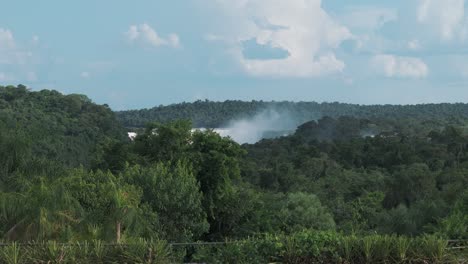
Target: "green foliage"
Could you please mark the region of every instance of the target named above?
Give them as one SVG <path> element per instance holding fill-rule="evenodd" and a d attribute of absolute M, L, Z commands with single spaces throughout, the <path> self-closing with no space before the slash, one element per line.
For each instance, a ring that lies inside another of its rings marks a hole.
<path fill-rule="evenodd" d="M 327 230 L 334 229 L 335 225 L 332 215 L 328 213 L 326 208 L 322 206 L 319 199 L 314 194 L 300 193 L 289 193 L 285 198 L 285 203 L 278 213 L 278 216 L 283 223 L 282 229 L 287 232 L 300 231 L 298 230 L 304 229 Z"/>
<path fill-rule="evenodd" d="M 408 206 L 412 204 L 417 200 L 426 198 L 436 191 L 436 180 L 434 175 L 426 164 L 413 164 L 399 169 L 393 174 L 392 181 L 389 192 L 387 194 L 385 204 L 389 207 L 393 207 L 399 204 L 404 204 Z"/>
<path fill-rule="evenodd" d="M 56 91 L 43 90 L 38 92 L 29 91 L 26 87 L 19 85 L 18 87 L 10 86 L 4 87 L 0 85 L 0 155 L 16 153 L 1 161 L 9 164 L 5 167 L 10 174 L 14 168 L 20 164 L 21 160 L 40 159 L 56 160 L 63 164 L 69 166 L 76 166 L 83 165 L 90 168 L 94 161 L 100 159 L 98 149 L 107 140 L 123 140 L 125 136 L 124 130 L 116 120 L 113 112 L 107 107 L 94 104 L 85 95 L 63 95 Z"/>
<path fill-rule="evenodd" d="M 234 195 L 235 190 L 233 189 L 232 182 L 235 180 L 240 180 L 239 157 L 244 153 L 238 144 L 227 138 L 223 138 L 219 135 L 211 131 L 205 132 L 196 132 L 193 134 L 191 148 L 194 150 L 192 158 L 197 169 L 197 178 L 200 183 L 202 191 L 204 195 L 203 204 L 211 223 L 217 225 L 213 222 L 219 217 L 216 208 L 222 205 L 224 196 Z"/>
<path fill-rule="evenodd" d="M 269 255 L 261 254 L 259 253 L 263 251 L 262 247 L 266 244 L 261 241 L 257 239 L 247 239 L 240 241 L 226 241 L 226 244 L 221 246 L 202 246 L 197 248 L 194 256 L 193 257 L 193 261 L 201 262 L 206 263 L 224 263 L 233 264 L 240 263 L 244 264 L 253 263 L 269 263 Z"/>
<path fill-rule="evenodd" d="M 178 260 L 177 255 L 168 244 L 164 241 L 146 241 L 141 239 L 139 240 L 133 241 L 127 244 L 114 247 L 112 251 L 106 258 L 106 262 L 115 263 L 137 263 L 160 264 L 172 263 Z"/>
<path fill-rule="evenodd" d="M 185 261 L 211 263 L 338 263 L 456 263 L 456 256 L 448 250 L 447 241 L 434 236 L 423 236 L 414 238 L 384 235 L 371 235 L 359 237 L 353 235 L 349 236 L 334 232 L 321 232 L 305 230 L 289 235 L 278 235 L 267 234 L 248 238 L 241 240 L 227 240 L 223 243 L 194 245 L 193 254 L 186 256 Z M 20 245 L 15 243 L 0 247 L 0 256 L 3 263 L 155 263 L 181 263 L 185 251 L 176 248 L 161 240 L 152 240 L 134 239 L 125 244 L 105 244 L 101 241 L 95 240 L 90 242 L 58 243 L 53 241 Z"/>
<path fill-rule="evenodd" d="M 379 225 L 380 220 L 379 218 L 382 214 L 384 209 L 382 205 L 382 202 L 384 198 L 384 194 L 381 192 L 371 192 L 363 195 L 354 200 L 350 203 L 348 208 L 351 218 L 349 222 L 343 224 L 343 229 L 348 231 L 359 232 L 364 232 L 376 229 Z"/>
<path fill-rule="evenodd" d="M 85 264 L 90 263 L 140 263 L 157 264 L 176 263 L 182 261 L 177 252 L 170 247 L 165 241 L 158 240 L 154 241 L 136 240 L 124 245 L 120 244 L 104 244 L 102 241 L 96 240 L 91 242 L 79 242 L 66 244 L 53 241 L 24 244 L 20 246 L 17 242 L 0 247 L 0 259 L 1 263 L 13 264 L 28 263 L 81 263 Z"/>
<path fill-rule="evenodd" d="M 2 209 L 4 232 L 5 237 L 11 239 L 36 240 L 61 239 L 67 229 L 81 220 L 82 210 L 79 203 L 70 193 L 60 181 L 47 182 L 44 178 L 40 178 L 38 182 L 34 184 L 24 193 L 4 193 L 0 194 Z"/>
<path fill-rule="evenodd" d="M 72 257 L 72 249 L 66 245 L 58 243 L 54 241 L 50 241 L 46 242 L 42 242 L 30 248 L 29 256 L 28 257 L 29 261 L 37 263 L 46 263 L 50 262 L 55 263 L 65 263 L 70 261 Z"/>
<path fill-rule="evenodd" d="M 206 215 L 201 205 L 202 199 L 202 194 L 200 191 L 199 184 L 193 174 L 191 167 L 179 161 L 177 164 L 170 164 L 158 163 L 150 167 L 144 168 L 138 166 L 134 167 L 129 167 L 124 170 L 121 177 L 127 182 L 140 187 L 143 191 L 142 202 L 147 203 L 157 216 L 153 223 L 158 230 L 160 237 L 172 241 L 185 242 L 199 237 L 208 230 L 208 224 L 206 220 Z"/>
<path fill-rule="evenodd" d="M 189 147 L 188 143 L 191 138 L 191 122 L 180 120 L 165 124 L 160 124 L 156 123 L 148 124 L 143 134 L 137 136 L 135 139 L 134 149 L 136 153 L 143 157 L 147 162 L 162 161 L 171 161 L 184 159 Z"/>
<path fill-rule="evenodd" d="M 23 263 L 24 253 L 22 250 L 21 246 L 17 243 L 11 243 L 10 245 L 2 246 L 4 247 L 0 249 L 1 255 L 1 259 L 3 263 L 10 264 L 18 264 Z"/>
<path fill-rule="evenodd" d="M 360 237 L 343 235 L 338 233 L 330 232 L 303 231 L 290 235 L 282 235 L 276 236 L 268 235 L 237 241 L 229 241 L 223 246 L 199 247 L 193 259 L 200 262 L 215 263 L 267 263 L 271 262 L 290 263 L 416 263 L 447 263 L 453 260 L 447 249 L 447 241 L 431 236 L 413 238 L 383 235 L 371 235 Z"/>
<path fill-rule="evenodd" d="M 468 191 L 464 190 L 466 191 L 461 195 L 459 199 L 456 203 L 452 211 L 449 215 L 444 218 L 440 219 L 439 223 L 436 228 L 436 233 L 450 239 L 468 239 Z"/>
<path fill-rule="evenodd" d="M 0 88 L 0 237 L 12 243 L 0 248 L 1 261 L 8 263 L 166 263 L 188 261 L 219 263 L 436 263 L 450 260 L 454 253 L 447 251 L 447 239 L 467 239 L 468 213 L 468 160 L 467 107 L 463 104 L 449 104 L 410 106 L 358 106 L 342 104 L 238 102 L 230 101 L 223 103 L 199 102 L 117 114 L 127 122 L 139 126 L 143 120 L 160 121 L 149 125 L 132 141 L 127 139 L 109 107 L 94 105 L 86 96 L 61 94 L 54 91 L 31 92 L 24 86 Z M 192 126 L 219 126 L 232 117 L 252 117 L 260 108 L 270 106 L 295 115 L 301 124 L 293 135 L 241 145 L 210 130 L 191 132 Z M 228 242 L 217 246 L 180 246 L 177 250 L 166 242 L 189 242 L 199 240 Z"/>
<path fill-rule="evenodd" d="M 424 123 L 430 127 L 417 133 L 408 132 L 407 128 L 413 126 L 404 120 L 389 121 L 363 120 L 348 118 L 323 118 L 315 122 L 303 124 L 294 135 L 281 138 L 264 140 L 252 145 L 243 145 L 248 152 L 241 164 L 241 173 L 244 179 L 260 189 L 276 192 L 302 192 L 315 194 L 332 215 L 338 229 L 347 232 L 369 233 L 376 232 L 416 235 L 426 232 L 434 232 L 439 223 L 445 221 L 447 232 L 458 237 L 456 229 L 463 234 L 464 218 L 468 210 L 462 209 L 449 220 L 448 215 L 454 211 L 456 202 L 467 187 L 465 146 L 468 142 L 468 138 L 464 131 L 454 126 L 440 127 L 434 123 Z M 372 127 L 377 130 L 391 126 L 398 127 L 398 132 L 376 134 L 372 138 L 359 135 L 359 129 Z"/>
<path fill-rule="evenodd" d="M 413 250 L 416 251 L 412 254 L 418 255 L 422 259 L 426 259 L 432 263 L 442 263 L 446 258 L 448 253 L 447 250 L 448 243 L 446 239 L 441 239 L 435 236 L 427 235 L 418 239 L 420 240 L 416 242 L 416 246 L 420 249 L 418 250 Z"/>
<path fill-rule="evenodd" d="M 416 122 L 430 118 L 429 122 L 437 124 L 440 121 L 447 121 L 455 119 L 466 119 L 468 112 L 468 106 L 465 104 L 434 104 L 412 105 L 359 105 L 333 102 L 333 103 L 299 102 L 274 102 L 255 101 L 247 102 L 230 100 L 222 102 L 203 101 L 199 100 L 192 103 L 187 102 L 165 106 L 159 106 L 149 109 L 123 111 L 117 112 L 117 116 L 126 127 L 145 127 L 146 123 L 157 122 L 166 123 L 171 121 L 184 119 L 189 120 L 197 127 L 217 128 L 225 126 L 232 120 L 237 120 L 251 117 L 265 109 L 274 109 L 279 112 L 285 112 L 296 118 L 299 124 L 318 119 L 323 116 L 328 116 L 336 118 L 342 116 L 352 116 L 358 118 L 389 118 L 393 120 L 406 120 L 410 122 Z"/>

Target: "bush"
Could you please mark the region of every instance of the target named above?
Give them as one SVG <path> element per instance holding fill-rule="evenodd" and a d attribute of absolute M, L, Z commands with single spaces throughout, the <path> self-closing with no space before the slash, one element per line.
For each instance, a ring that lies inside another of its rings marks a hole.
<path fill-rule="evenodd" d="M 380 235 L 376 234 L 359 237 L 355 235 L 345 235 L 334 232 L 304 230 L 290 235 L 265 235 L 238 241 L 230 241 L 223 245 L 199 247 L 194 255 L 193 261 L 209 263 L 269 263 L 273 262 L 288 263 L 344 263 L 348 264 L 357 263 L 440 263 L 449 261 L 451 257 L 447 249 L 447 241 L 434 236 L 427 236 L 414 238 L 392 235 Z"/>
<path fill-rule="evenodd" d="M 21 244 L 13 243 L 0 248 L 0 263 L 14 264 L 25 263 L 143 263 L 153 264 L 181 263 L 183 259 L 187 262 L 240 264 L 261 263 L 283 263 L 287 264 L 310 263 L 333 263 L 346 264 L 379 263 L 457 263 L 455 252 L 449 251 L 447 241 L 435 236 L 427 236 L 411 238 L 393 235 L 380 235 L 376 234 L 359 237 L 355 235 L 345 235 L 334 232 L 305 230 L 291 235 L 281 234 L 277 235 L 267 234 L 236 241 L 227 241 L 221 244 L 208 244 L 190 245 L 186 248 L 195 248 L 193 253 L 186 254 L 191 250 L 177 250 L 165 241 L 148 241 L 140 239 L 130 241 L 126 244 L 105 244 L 99 241 L 63 244 L 51 241 L 31 244 Z"/>
<path fill-rule="evenodd" d="M 64 244 L 53 241 L 25 244 L 21 245 L 17 243 L 13 243 L 0 248 L 0 263 L 12 264 L 29 263 L 76 263 L 80 264 L 93 263 L 140 263 L 155 264 L 180 263 L 183 258 L 164 241 L 151 241 L 139 240 L 126 244 L 105 244 L 101 241 L 96 240 L 91 242 L 80 242 Z"/>

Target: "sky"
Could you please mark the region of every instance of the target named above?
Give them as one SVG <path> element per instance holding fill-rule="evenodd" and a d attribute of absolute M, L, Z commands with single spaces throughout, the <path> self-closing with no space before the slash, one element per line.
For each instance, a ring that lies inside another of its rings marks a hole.
<path fill-rule="evenodd" d="M 25 84 L 33 90 L 54 89 L 66 94 L 74 93 L 85 94 L 97 103 L 110 105 L 115 110 L 136 109 L 194 100 L 255 100 L 341 102 L 364 104 L 406 104 L 468 101 L 468 15 L 465 0 L 203 0 L 86 0 L 74 1 L 52 0 L 0 0 L 1 13 L 0 20 L 0 85 Z"/>

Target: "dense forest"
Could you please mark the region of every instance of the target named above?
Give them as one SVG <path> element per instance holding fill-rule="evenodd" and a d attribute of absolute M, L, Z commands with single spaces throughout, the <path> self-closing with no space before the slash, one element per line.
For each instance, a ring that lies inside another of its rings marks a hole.
<path fill-rule="evenodd" d="M 253 116 L 266 109 L 288 114 L 291 117 L 299 124 L 326 116 L 337 118 L 341 116 L 351 116 L 359 118 L 376 119 L 383 118 L 397 120 L 412 120 L 429 119 L 435 121 L 444 121 L 462 119 L 468 118 L 468 104 L 432 104 L 410 105 L 361 105 L 340 103 L 336 102 L 330 103 L 302 102 L 275 102 L 253 101 L 249 102 L 239 101 L 212 102 L 207 100 L 203 101 L 199 100 L 192 103 L 184 103 L 155 107 L 150 109 L 132 110 L 116 112 L 118 118 L 125 127 L 139 128 L 143 127 L 150 122 L 166 122 L 183 119 L 191 121 L 194 127 L 203 127 L 212 128 L 225 127 L 233 120 L 248 118 Z"/>
<path fill-rule="evenodd" d="M 463 104 L 447 104 L 408 106 L 362 106 L 342 104 L 237 102 L 233 101 L 222 103 L 198 102 L 144 110 L 114 113 L 107 105 L 96 105 L 84 95 L 63 95 L 55 91 L 31 91 L 22 85 L 0 87 L 0 236 L 7 244 L 0 248 L 0 261 L 7 263 L 55 262 L 76 263 L 170 263 L 188 261 L 211 263 L 432 263 L 446 261 L 458 262 L 466 252 L 447 250 L 448 240 L 468 239 L 468 135 L 467 130 L 468 106 Z M 213 127 L 240 115 L 255 114 L 260 107 L 270 107 L 271 103 L 303 113 L 304 121 L 292 135 L 241 145 L 210 130 L 191 132 L 193 126 Z M 124 126 L 145 127 L 134 140 L 127 139 Z M 189 246 L 196 241 L 224 243 L 219 246 Z M 38 244 L 20 244 L 33 241 Z"/>
<path fill-rule="evenodd" d="M 81 165 L 89 167 L 93 162 L 97 162 L 102 148 L 107 142 L 116 141 L 120 142 L 125 139 L 123 128 L 116 119 L 114 114 L 109 107 L 96 105 L 86 96 L 77 94 L 63 95 L 56 91 L 43 90 L 39 92 L 29 92 L 25 86 L 21 85 L 17 87 L 0 87 L 0 134 L 2 150 L 11 150 L 1 152 L 2 167 L 6 168 L 8 163 L 15 163 L 9 159 L 14 158 L 11 151 L 15 150 L 22 151 L 21 155 L 23 160 L 40 159 L 59 161 L 64 165 L 71 166 L 77 166 Z"/>

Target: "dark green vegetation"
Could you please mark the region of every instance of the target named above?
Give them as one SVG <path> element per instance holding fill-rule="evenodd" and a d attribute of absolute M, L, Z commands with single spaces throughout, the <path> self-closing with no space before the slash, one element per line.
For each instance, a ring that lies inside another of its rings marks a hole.
<path fill-rule="evenodd" d="M 101 150 L 105 143 L 112 141 L 121 141 L 125 139 L 124 130 L 116 119 L 113 112 L 106 106 L 100 106 L 93 103 L 86 96 L 74 94 L 64 96 L 56 91 L 45 90 L 38 92 L 29 92 L 25 86 L 14 87 L 0 87 L 0 142 L 2 150 L 0 160 L 2 168 L 11 171 L 15 169 L 8 166 L 17 166 L 20 160 L 12 160 L 16 158 L 29 162 L 33 161 L 50 160 L 57 161 L 66 166 L 90 166 L 99 159 Z"/>
<path fill-rule="evenodd" d="M 170 244 L 164 241 L 131 240 L 126 244 L 107 244 L 100 241 L 86 241 L 63 244 L 52 241 L 29 244 L 10 243 L 0 248 L 0 257 L 7 263 L 134 263 L 153 263 L 157 264 L 176 263 L 182 263 L 187 252 L 191 255 L 190 259 L 196 263 L 225 263 L 229 264 L 272 263 L 304 264 L 313 263 L 408 263 L 460 263 L 464 257 L 463 252 L 447 250 L 448 241 L 432 236 L 427 236 L 412 238 L 384 235 L 367 235 L 361 236 L 340 234 L 330 231 L 303 231 L 286 235 L 263 235 L 236 241 L 227 241 L 222 244 L 212 245 L 205 243 L 199 243 L 190 245 Z"/>
<path fill-rule="evenodd" d="M 466 119 L 468 116 L 468 104 L 433 104 L 400 106 L 396 105 L 360 105 L 340 103 L 292 102 L 275 102 L 253 101 L 250 102 L 238 101 L 213 102 L 200 100 L 193 103 L 183 103 L 166 106 L 160 106 L 149 109 L 133 110 L 116 112 L 117 117 L 125 127 L 140 128 L 145 126 L 148 122 L 160 122 L 164 123 L 182 119 L 191 120 L 195 127 L 202 127 L 215 128 L 227 126 L 229 121 L 251 117 L 265 109 L 269 109 L 288 114 L 295 119 L 298 124 L 308 121 L 318 119 L 324 116 L 336 118 L 342 116 L 350 116 L 375 120 L 383 118 L 390 120 L 407 120 L 405 121 L 414 120 L 429 119 L 433 121 L 440 121 L 444 122 L 451 121 L 458 119 Z"/>
<path fill-rule="evenodd" d="M 447 251 L 447 239 L 468 239 L 468 139 L 466 131 L 467 117 L 464 113 L 465 105 L 432 105 L 420 106 L 427 110 L 397 110 L 388 117 L 327 117 L 305 123 L 292 136 L 265 140 L 252 145 L 240 145 L 211 131 L 191 133 L 192 123 L 181 120 L 164 123 L 149 123 L 133 142 L 129 140 L 109 107 L 95 105 L 84 96 L 76 95 L 65 96 L 53 91 L 32 92 L 20 87 L 0 87 L 0 169 L 0 235 L 5 242 L 27 243 L 34 240 L 37 244 L 10 244 L 0 248 L 0 259 L 5 263 L 62 262 L 76 263 L 79 255 L 83 262 L 130 262 L 161 263 L 187 261 L 207 261 L 211 263 L 261 263 L 269 261 L 292 263 L 334 262 L 339 263 L 422 263 L 454 260 L 457 251 Z M 211 247 L 169 246 L 171 242 L 223 241 L 228 244 Z M 117 243 L 111 247 L 104 243 Z"/>

